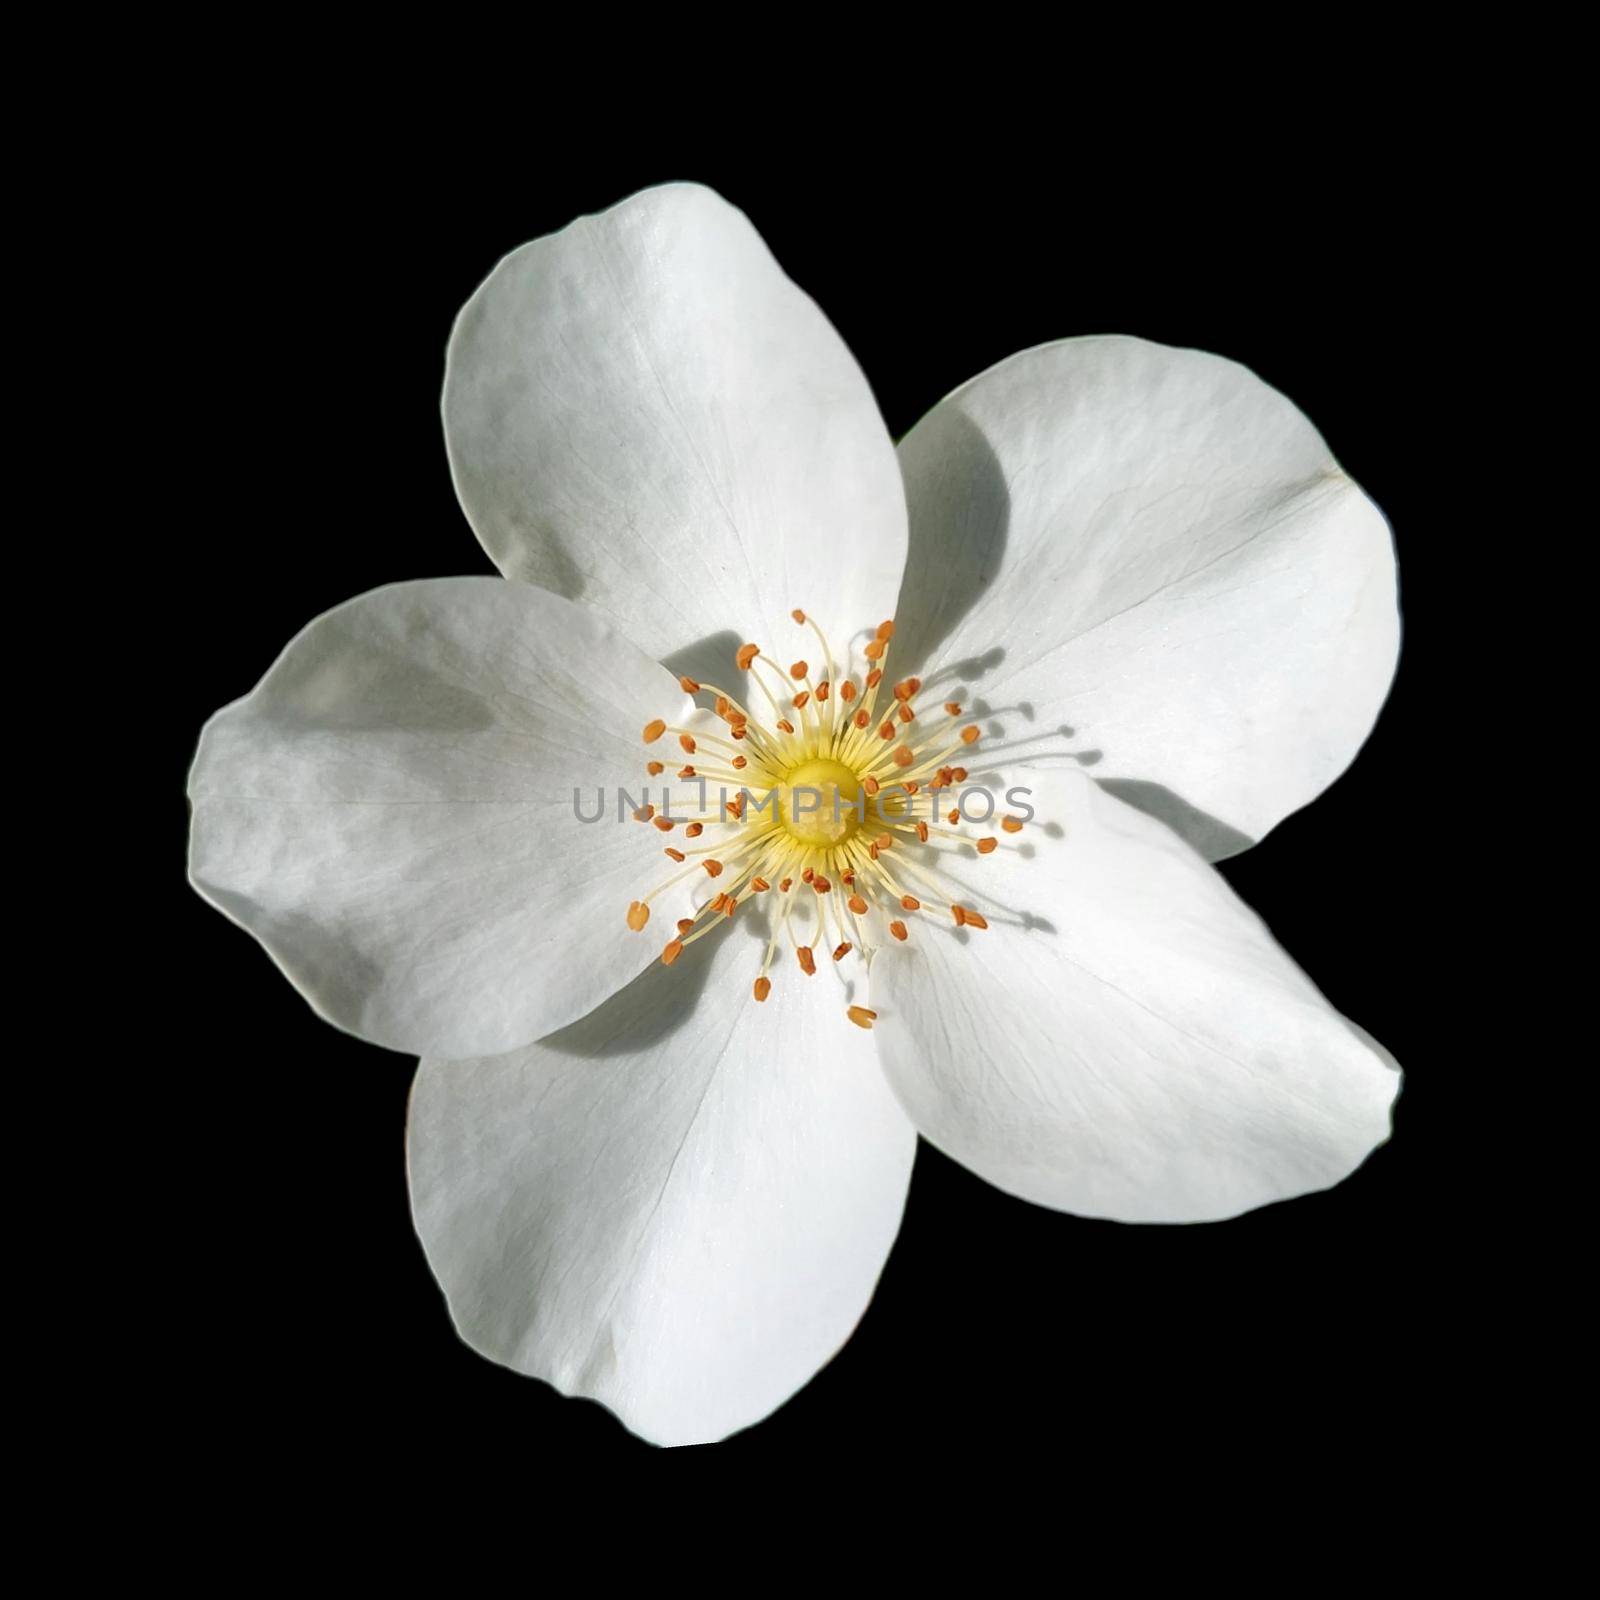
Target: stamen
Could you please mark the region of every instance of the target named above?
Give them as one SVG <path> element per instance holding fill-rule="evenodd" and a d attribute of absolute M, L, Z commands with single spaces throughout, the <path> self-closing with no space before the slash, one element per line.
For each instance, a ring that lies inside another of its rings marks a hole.
<path fill-rule="evenodd" d="M 820 625 L 798 606 L 790 617 L 814 632 L 822 657 L 815 682 L 804 658 L 783 666 L 749 642 L 736 651 L 735 664 L 758 684 L 772 717 L 759 721 L 722 687 L 680 673 L 677 686 L 687 695 L 711 695 L 724 738 L 653 719 L 643 730 L 646 743 L 674 733 L 685 755 L 700 758 L 677 769 L 678 779 L 700 784 L 699 821 L 671 817 L 671 798 L 636 809 L 635 818 L 667 833 L 682 823 L 686 840 L 699 840 L 707 828 L 739 829 L 687 850 L 664 849 L 678 870 L 627 908 L 629 929 L 643 929 L 656 896 L 703 871 L 718 887 L 677 923 L 678 935 L 661 952 L 665 965 L 736 914 L 740 898 L 778 890 L 779 898 L 752 993 L 759 1003 L 772 992 L 769 971 L 780 943 L 788 943 L 805 975 L 816 975 L 816 949 L 830 950 L 836 964 L 854 953 L 869 963 L 883 942 L 908 940 L 908 925 L 898 918 L 866 927 L 874 904 L 907 912 L 948 909 L 958 926 L 988 927 L 980 913 L 926 894 L 921 885 L 942 888 L 933 834 L 992 853 L 1000 842 L 992 835 L 975 840 L 960 830 L 960 806 L 948 812 L 949 829 L 938 827 L 940 791 L 966 780 L 966 769 L 945 765 L 953 752 L 981 737 L 978 724 L 929 732 L 914 703 L 924 684 L 914 675 L 894 683 L 884 713 L 874 713 L 895 623 L 886 619 L 863 649 L 868 665 L 862 675 L 851 674 L 852 651 L 838 662 Z M 847 1012 L 859 1026 L 871 1027 L 876 1015 L 863 1006 Z M 1005 833 L 1021 832 L 1022 819 L 1008 816 L 998 824 Z M 913 896 L 895 878 L 901 870 L 919 889 Z M 791 894 L 796 880 L 813 888 L 811 897 Z M 652 759 L 645 769 L 656 778 L 667 764 Z M 961 704 L 947 700 L 945 715 L 959 718 Z M 706 785 L 724 785 L 716 797 Z"/>

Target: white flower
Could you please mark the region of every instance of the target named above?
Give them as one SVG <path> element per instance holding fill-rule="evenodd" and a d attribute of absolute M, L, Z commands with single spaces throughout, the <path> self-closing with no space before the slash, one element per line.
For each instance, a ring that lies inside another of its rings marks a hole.
<path fill-rule="evenodd" d="M 361 596 L 310 623 L 251 694 L 209 722 L 193 771 L 192 882 L 260 941 L 322 1017 L 367 1039 L 420 1055 L 408 1149 L 417 1226 L 463 1338 L 487 1356 L 608 1405 L 637 1433 L 664 1444 L 714 1440 L 763 1418 L 829 1360 L 862 1314 L 899 1225 L 918 1132 L 1009 1194 L 1086 1216 L 1164 1222 L 1212 1220 L 1339 1182 L 1385 1137 L 1399 1073 L 1315 991 L 1208 863 L 1254 841 L 1338 776 L 1370 729 L 1393 673 L 1399 631 L 1387 525 L 1290 402 L 1226 359 L 1119 337 L 1069 340 L 1021 352 L 951 394 L 894 449 L 855 361 L 814 304 L 784 276 L 744 216 L 703 188 L 671 184 L 506 257 L 463 310 L 450 345 L 443 411 L 451 463 L 466 516 L 505 577 L 407 582 Z M 660 812 L 663 749 L 719 779 L 898 795 L 883 819 L 818 833 L 786 803 L 754 826 L 720 821 L 714 787 L 696 849 Z M 956 822 L 927 788 L 964 760 L 1023 828 Z M 617 791 L 658 813 L 618 825 Z"/>

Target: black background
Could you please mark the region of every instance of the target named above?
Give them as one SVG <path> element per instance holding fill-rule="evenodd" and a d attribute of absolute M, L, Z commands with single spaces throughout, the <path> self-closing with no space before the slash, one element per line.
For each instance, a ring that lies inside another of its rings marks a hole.
<path fill-rule="evenodd" d="M 746 210 L 788 272 L 817 299 L 856 354 L 897 437 L 948 390 L 1014 350 L 1072 334 L 1125 331 L 1243 361 L 1301 405 L 1392 522 L 1399 552 L 1405 632 L 1399 675 L 1381 721 L 1350 772 L 1224 872 L 1335 1004 L 1385 1043 L 1409 1071 L 1391 1142 L 1339 1188 L 1211 1227 L 1143 1228 L 1074 1220 L 1005 1197 L 923 1144 L 902 1230 L 871 1308 L 845 1350 L 779 1413 L 715 1450 L 738 1464 L 844 1451 L 922 1460 L 953 1450 L 971 1465 L 1026 1447 L 1129 1451 L 1160 1478 L 1179 1445 L 1190 1462 L 1232 1445 L 1270 1464 L 1304 1458 L 1309 1440 L 1354 1440 L 1391 1462 L 1410 1448 L 1433 1382 L 1432 1305 L 1452 1291 L 1451 1225 L 1431 1197 L 1447 1121 L 1437 992 L 1415 958 L 1433 935 L 1437 837 L 1421 801 L 1439 763 L 1437 621 L 1450 607 L 1451 566 L 1421 422 L 1440 397 L 1435 198 L 1381 158 L 1326 170 L 1298 192 L 1265 181 L 1250 150 L 1173 151 L 1161 174 L 949 165 L 926 177 L 840 155 L 793 164 L 739 160 L 736 136 L 688 155 L 546 162 L 495 169 L 384 151 L 355 132 L 340 141 L 259 141 L 231 153 L 227 188 L 198 190 L 178 327 L 185 378 L 206 412 L 172 538 L 187 574 L 182 647 L 168 663 L 171 882 L 181 875 L 186 767 L 204 717 L 252 687 L 290 636 L 324 608 L 393 579 L 492 571 L 454 503 L 437 412 L 445 341 L 456 310 L 504 251 L 650 183 L 677 177 L 707 181 Z M 186 1357 L 233 1450 L 295 1440 L 329 1460 L 361 1463 L 394 1446 L 467 1461 L 489 1446 L 586 1467 L 650 1453 L 606 1412 L 487 1363 L 458 1342 L 410 1225 L 401 1143 L 413 1063 L 321 1025 L 252 941 L 178 888 L 167 960 L 181 1087 L 202 1130 L 182 1141 L 174 1175 L 197 1200 L 184 1214 L 187 1293 L 211 1312 Z"/>

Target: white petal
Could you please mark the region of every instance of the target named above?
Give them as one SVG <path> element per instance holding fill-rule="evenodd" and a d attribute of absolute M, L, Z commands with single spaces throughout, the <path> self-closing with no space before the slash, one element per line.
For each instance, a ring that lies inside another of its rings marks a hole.
<path fill-rule="evenodd" d="M 849 1023 L 837 969 L 805 978 L 791 960 L 781 966 L 767 1003 L 750 998 L 763 947 L 748 908 L 729 927 L 690 946 L 671 969 L 658 965 L 576 1026 L 498 1059 L 423 1062 L 412 1096 L 408 1144 L 415 1223 L 462 1337 L 484 1356 L 611 1407 L 633 1431 L 661 1445 L 713 1441 L 766 1417 L 838 1350 L 864 1311 L 900 1224 L 916 1137 L 883 1081 L 868 1035 Z"/>
<path fill-rule="evenodd" d="M 968 682 L 1020 742 L 1013 758 L 1035 764 L 1080 760 L 1132 802 L 1170 822 L 1213 859 L 1237 852 L 1320 792 L 1348 765 L 1372 726 L 1392 678 L 1399 642 L 1393 550 L 1385 519 L 1337 465 L 1314 427 L 1289 401 L 1244 368 L 1216 356 L 1118 337 L 1077 339 L 1025 351 L 980 375 L 935 408 L 900 445 L 913 530 L 896 645 L 902 671 L 921 663 L 989 660 Z"/>
<path fill-rule="evenodd" d="M 875 958 L 871 1003 L 881 1016 L 874 1033 L 890 1081 L 924 1136 L 1007 1193 L 1079 1215 L 1140 1222 L 1214 1220 L 1337 1183 L 1386 1137 L 1400 1074 L 1332 1010 L 1214 870 L 1164 826 L 1104 792 L 1081 774 L 1022 772 L 1006 779 L 1031 786 L 1037 819 L 987 857 L 950 862 L 962 903 L 983 910 L 991 926 L 975 933 L 918 919 L 913 943 Z"/>
<path fill-rule="evenodd" d="M 904 497 L 894 451 L 866 381 L 841 339 L 814 303 L 785 276 L 745 216 L 703 187 L 676 183 L 646 191 L 507 255 L 463 309 L 451 338 L 444 397 L 446 433 L 458 494 L 474 530 L 502 571 L 592 605 L 658 658 L 715 637 L 718 665 L 746 636 L 787 657 L 793 607 L 809 608 L 838 639 L 890 617 L 906 553 Z M 684 671 L 711 673 L 699 658 L 684 658 Z"/>
<path fill-rule="evenodd" d="M 408 582 L 368 593 L 317 618 L 292 642 L 253 692 L 207 724 L 192 773 L 191 879 L 203 895 L 258 938 L 322 1017 L 393 1049 L 461 1054 L 506 1050 L 576 1019 L 629 981 L 671 936 L 628 932 L 628 904 L 673 870 L 656 829 L 618 820 L 618 789 L 643 802 L 648 755 L 681 756 L 670 737 L 647 750 L 640 737 L 647 721 L 681 715 L 687 701 L 672 676 L 580 607 L 540 590 L 491 577 Z M 574 813 L 574 788 L 581 789 L 584 815 L 596 813 L 595 788 L 605 789 L 606 814 L 585 824 Z M 669 929 L 686 892 L 655 908 Z"/>

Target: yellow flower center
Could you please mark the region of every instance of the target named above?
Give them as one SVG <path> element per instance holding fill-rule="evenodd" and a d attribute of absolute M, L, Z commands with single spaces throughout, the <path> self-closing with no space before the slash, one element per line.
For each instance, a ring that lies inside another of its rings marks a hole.
<path fill-rule="evenodd" d="M 634 816 L 669 836 L 682 826 L 682 842 L 663 847 L 679 870 L 627 909 L 627 924 L 637 932 L 649 921 L 651 900 L 678 881 L 704 875 L 709 893 L 662 951 L 668 966 L 691 944 L 728 920 L 752 896 L 770 896 L 770 938 L 752 993 L 758 1002 L 769 998 L 775 954 L 787 941 L 804 976 L 815 976 L 818 947 L 838 963 L 853 952 L 865 961 L 889 939 L 908 940 L 907 914 L 946 912 L 958 927 L 988 928 L 981 912 L 945 897 L 940 856 L 993 853 L 1001 841 L 993 832 L 976 838 L 961 831 L 964 820 L 955 789 L 969 777 L 966 768 L 947 761 L 979 738 L 977 724 L 957 725 L 963 708 L 949 700 L 931 717 L 916 710 L 922 680 L 912 677 L 890 686 L 885 710 L 877 709 L 894 623 L 884 622 L 859 650 L 865 664 L 842 672 L 818 625 L 797 609 L 793 621 L 813 629 L 826 670 L 815 674 L 805 659 L 783 668 L 750 643 L 738 650 L 735 663 L 759 688 L 772 714 L 762 722 L 726 690 L 682 677 L 685 693 L 711 695 L 728 736 L 704 734 L 654 719 L 642 731 L 647 746 L 673 733 L 685 759 L 664 788 L 662 811 L 647 801 Z M 858 1025 L 870 1029 L 876 1013 L 855 1004 L 845 1014 Z M 998 823 L 1007 835 L 1021 832 L 1022 820 L 1010 815 Z M 656 758 L 646 768 L 652 778 L 664 777 L 668 763 Z"/>
<path fill-rule="evenodd" d="M 857 832 L 865 818 L 866 808 L 859 775 L 853 768 L 832 757 L 819 757 L 803 762 L 791 770 L 777 789 L 778 818 L 790 837 L 802 845 L 819 847 L 840 846 Z"/>

